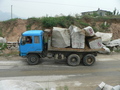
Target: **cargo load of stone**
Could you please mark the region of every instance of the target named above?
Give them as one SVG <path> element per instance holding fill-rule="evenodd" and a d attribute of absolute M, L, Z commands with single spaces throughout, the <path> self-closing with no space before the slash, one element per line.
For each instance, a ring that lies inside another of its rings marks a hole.
<path fill-rule="evenodd" d="M 102 43 L 104 43 L 106 45 L 111 41 L 112 37 L 113 34 L 111 33 L 105 33 L 101 32 L 97 32 L 94 34 L 98 37 L 101 37 L 102 41 Z"/>
<path fill-rule="evenodd" d="M 79 27 L 72 25 L 68 28 L 70 29 L 65 28 L 55 27 L 53 27 L 52 36 L 52 46 L 55 47 L 60 48 L 64 48 L 68 47 L 75 48 L 85 49 L 86 48 L 97 49 L 101 49 L 103 46 L 101 37 L 98 37 L 96 36 L 94 31 L 92 27 L 89 26 L 84 28 L 85 29 L 80 29 Z"/>
<path fill-rule="evenodd" d="M 95 35 L 95 33 L 92 27 L 90 26 L 84 28 L 85 32 L 85 36 L 90 36 L 90 37 Z"/>
<path fill-rule="evenodd" d="M 88 48 L 95 49 L 101 49 L 103 46 L 101 37 L 98 37 L 96 36 L 94 31 L 92 27 L 90 26 L 84 28 L 85 32 L 85 37 L 86 35 L 85 39 L 86 37 L 86 44 L 90 47 Z"/>
<path fill-rule="evenodd" d="M 72 48 L 83 48 L 81 49 L 85 48 L 85 34 L 84 30 L 81 29 L 76 26 L 71 25 L 69 28 L 70 31 L 71 43 Z"/>
<path fill-rule="evenodd" d="M 94 37 L 87 39 L 86 43 L 87 41 L 89 46 L 91 49 L 101 49 L 103 47 L 102 42 L 102 41 L 101 37 L 95 37 L 94 35 Z"/>
<path fill-rule="evenodd" d="M 52 45 L 53 47 L 64 48 L 70 46 L 70 37 L 69 30 L 67 28 L 53 27 L 52 36 Z"/>

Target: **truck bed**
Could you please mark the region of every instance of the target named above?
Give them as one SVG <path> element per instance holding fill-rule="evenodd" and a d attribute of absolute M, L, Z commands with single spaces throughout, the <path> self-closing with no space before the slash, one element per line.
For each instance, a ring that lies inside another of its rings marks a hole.
<path fill-rule="evenodd" d="M 85 48 L 63 48 L 53 47 L 51 43 L 51 38 L 49 38 L 48 47 L 48 51 L 53 51 L 60 52 L 58 51 L 63 52 L 61 51 L 66 52 L 93 52 L 104 51 L 104 49 L 103 48 L 99 49 L 92 49 L 85 44 Z"/>
<path fill-rule="evenodd" d="M 52 47 L 48 48 L 48 51 L 62 51 L 67 52 L 65 51 L 69 52 L 73 51 L 71 52 L 91 52 L 104 51 L 104 49 L 103 48 L 99 49 L 91 49 L 87 47 L 83 48 L 85 49 L 81 49 L 77 48 L 79 49 L 75 48 L 61 48 Z"/>

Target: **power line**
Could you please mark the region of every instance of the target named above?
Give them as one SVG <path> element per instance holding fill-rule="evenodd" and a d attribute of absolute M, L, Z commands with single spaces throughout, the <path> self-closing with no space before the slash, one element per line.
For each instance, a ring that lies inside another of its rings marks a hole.
<path fill-rule="evenodd" d="M 74 6 L 74 7 L 98 8 L 98 7 L 91 7 L 91 6 L 80 6 L 80 5 L 72 5 L 72 4 L 52 3 L 52 2 L 40 2 L 40 1 L 22 1 L 22 0 L 20 2 L 45 3 L 45 4 L 64 5 L 64 6 Z M 16 1 L 16 0 L 13 0 Z M 18 0 L 17 1 L 18 1 Z"/>

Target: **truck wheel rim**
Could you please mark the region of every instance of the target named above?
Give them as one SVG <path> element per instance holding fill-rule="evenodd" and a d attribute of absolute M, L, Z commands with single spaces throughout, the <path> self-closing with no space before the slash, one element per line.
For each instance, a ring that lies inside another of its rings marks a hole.
<path fill-rule="evenodd" d="M 34 58 L 33 56 L 31 59 L 31 62 L 35 62 L 36 60 L 35 56 Z"/>
<path fill-rule="evenodd" d="M 92 64 L 93 62 L 93 60 L 90 56 L 87 60 L 88 65 L 89 64 Z"/>
<path fill-rule="evenodd" d="M 76 61 L 77 63 L 77 59 L 75 57 L 71 59 L 71 62 L 75 63 Z"/>

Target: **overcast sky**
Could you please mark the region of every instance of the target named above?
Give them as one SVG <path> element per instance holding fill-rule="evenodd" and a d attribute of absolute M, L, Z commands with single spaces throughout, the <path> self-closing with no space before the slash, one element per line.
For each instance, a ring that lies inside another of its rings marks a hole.
<path fill-rule="evenodd" d="M 11 4 L 12 6 L 13 14 L 14 14 L 20 17 L 26 17 L 24 18 L 33 17 L 39 17 L 48 15 L 49 16 L 53 16 L 63 14 L 63 15 L 67 15 L 71 14 L 69 15 L 80 14 L 81 12 L 92 11 L 97 10 L 99 8 L 103 10 L 107 10 L 113 12 L 114 9 L 120 10 L 120 0 L 0 0 L 0 11 L 5 12 L 11 12 Z"/>

